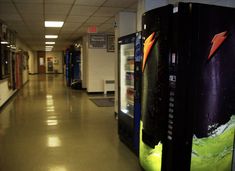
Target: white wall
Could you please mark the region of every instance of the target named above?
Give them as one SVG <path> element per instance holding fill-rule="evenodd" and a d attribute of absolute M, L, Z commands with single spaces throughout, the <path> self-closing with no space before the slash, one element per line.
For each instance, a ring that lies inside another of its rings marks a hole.
<path fill-rule="evenodd" d="M 14 90 L 8 88 L 8 79 L 2 79 L 4 80 L 0 80 L 0 106 L 2 106 L 16 91 L 17 90 L 12 91 Z M 16 39 L 16 51 L 20 50 L 27 51 L 29 55 L 29 59 L 36 58 L 35 53 L 26 45 L 20 40 L 18 39 Z M 29 70 L 27 69 L 28 70 L 23 70 L 22 76 L 23 78 L 23 84 L 25 84 L 28 80 L 28 74 Z M 32 65 L 30 64 L 29 63 L 29 68 L 30 66 L 32 70 Z M 33 70 L 35 71 L 35 67 Z M 34 64 L 35 66 L 35 63 Z"/>
<path fill-rule="evenodd" d="M 120 37 L 136 32 L 136 13 L 134 12 L 119 12 L 115 17 L 117 27 L 116 30 L 118 37 Z"/>
<path fill-rule="evenodd" d="M 23 70 L 22 75 L 23 75 L 22 79 L 22 83 L 25 84 L 29 79 L 29 75 L 28 70 Z"/>
<path fill-rule="evenodd" d="M 48 72 L 47 63 L 47 58 L 48 58 L 52 57 L 53 61 L 53 69 L 54 71 L 57 70 L 59 74 L 60 73 L 63 73 L 63 63 L 64 65 L 63 58 L 63 52 L 59 51 L 55 52 L 51 51 L 53 52 L 46 52 L 46 73 L 50 73 L 52 72 Z M 56 60 L 57 62 L 57 63 L 55 62 Z"/>
<path fill-rule="evenodd" d="M 30 74 L 34 74 L 38 73 L 38 68 L 37 53 L 34 51 L 29 51 L 29 72 Z"/>
<path fill-rule="evenodd" d="M 29 55 L 29 59 L 31 58 L 35 58 L 33 51 L 25 44 L 19 39 L 17 37 L 16 42 L 16 51 L 20 50 L 27 51 Z M 28 80 L 29 68 L 25 69 L 27 70 L 23 70 L 22 76 L 23 84 L 25 84 Z M 31 64 L 28 64 L 29 67 Z"/>
<path fill-rule="evenodd" d="M 16 91 L 17 90 L 12 91 L 14 90 L 8 88 L 8 79 L 3 79 L 5 80 L 0 80 L 0 106 L 1 106 L 13 95 Z"/>
<path fill-rule="evenodd" d="M 86 83 L 87 92 L 103 92 L 104 90 L 103 82 L 105 79 L 114 80 L 114 76 L 115 58 L 115 53 L 109 52 L 108 53 L 106 49 L 94 49 L 88 48 L 87 36 L 83 39 L 86 49 L 86 50 L 83 49 L 83 53 L 85 51 L 84 60 L 84 68 L 85 74 L 84 80 Z"/>

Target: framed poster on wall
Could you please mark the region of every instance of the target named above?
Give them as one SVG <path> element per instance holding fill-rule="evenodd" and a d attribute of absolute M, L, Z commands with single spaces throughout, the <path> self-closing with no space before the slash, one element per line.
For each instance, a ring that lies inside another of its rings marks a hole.
<path fill-rule="evenodd" d="M 114 52 L 115 50 L 115 36 L 113 35 L 107 35 L 107 52 Z"/>
<path fill-rule="evenodd" d="M 89 37 L 89 48 L 105 49 L 106 47 L 106 35 L 104 34 L 90 34 Z"/>

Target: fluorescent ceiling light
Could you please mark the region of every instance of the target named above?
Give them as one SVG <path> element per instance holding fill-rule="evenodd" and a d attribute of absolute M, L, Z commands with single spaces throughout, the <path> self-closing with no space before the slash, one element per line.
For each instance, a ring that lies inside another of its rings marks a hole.
<path fill-rule="evenodd" d="M 1 41 L 1 44 L 10 44 L 6 41 Z"/>
<path fill-rule="evenodd" d="M 52 51 L 53 47 L 54 46 L 46 46 L 45 49 L 45 51 Z M 53 103 L 53 99 L 47 99 L 47 101 L 52 101 Z"/>
<path fill-rule="evenodd" d="M 63 21 L 45 21 L 45 27 L 62 27 L 64 23 Z"/>
<path fill-rule="evenodd" d="M 50 39 L 54 39 L 58 38 L 58 35 L 45 35 L 45 38 Z"/>
<path fill-rule="evenodd" d="M 50 44 L 51 45 L 56 43 L 54 42 L 45 42 L 45 44 Z"/>

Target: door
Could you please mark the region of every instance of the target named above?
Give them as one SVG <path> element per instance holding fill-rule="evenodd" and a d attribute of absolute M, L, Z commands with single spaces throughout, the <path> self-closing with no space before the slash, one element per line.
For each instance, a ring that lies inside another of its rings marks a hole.
<path fill-rule="evenodd" d="M 45 52 L 43 51 L 39 51 L 37 52 L 38 62 L 38 73 L 41 74 L 45 74 L 45 68 L 46 70 L 45 63 Z"/>

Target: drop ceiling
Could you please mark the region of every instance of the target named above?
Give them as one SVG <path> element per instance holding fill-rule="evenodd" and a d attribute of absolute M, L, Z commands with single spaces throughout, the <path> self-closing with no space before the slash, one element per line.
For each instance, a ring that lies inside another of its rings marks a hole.
<path fill-rule="evenodd" d="M 118 12 L 123 11 L 136 12 L 138 0 L 0 0 L 0 20 L 4 22 L 10 29 L 16 31 L 19 38 L 33 50 L 37 51 L 40 50 L 45 50 L 45 34 L 58 34 L 59 38 L 55 40 L 56 42 L 53 50 L 63 50 L 65 49 L 80 37 L 86 33 L 89 26 L 97 26 L 97 31 L 101 33 L 106 32 L 114 32 L 114 17 Z M 44 20 L 51 21 L 57 20 L 65 22 L 62 28 L 44 28 Z"/>

